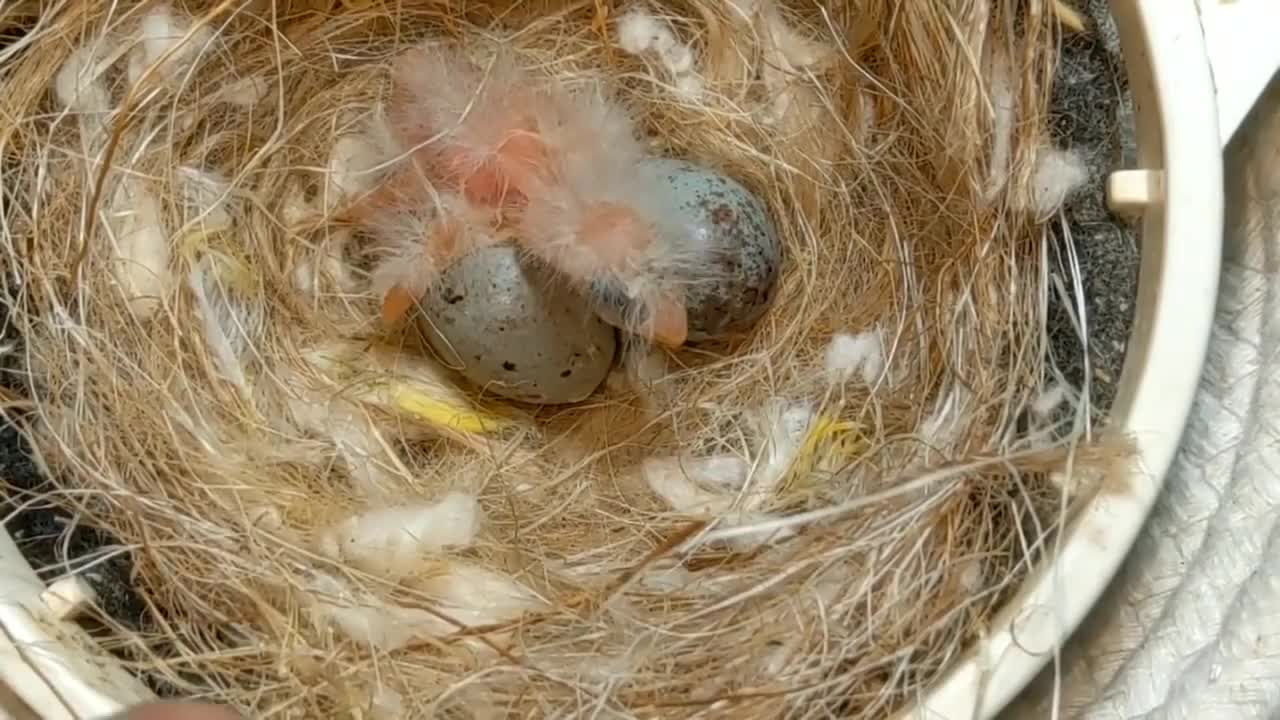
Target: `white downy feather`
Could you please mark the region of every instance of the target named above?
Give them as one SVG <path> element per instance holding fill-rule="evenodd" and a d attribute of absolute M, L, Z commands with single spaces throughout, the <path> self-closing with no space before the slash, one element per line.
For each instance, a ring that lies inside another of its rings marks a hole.
<path fill-rule="evenodd" d="M 804 71 L 822 62 L 833 53 L 833 48 L 803 36 L 786 22 L 774 0 L 729 0 L 728 6 L 759 38 L 761 55 L 759 67 L 759 76 L 766 89 L 767 100 L 759 110 L 761 121 L 767 124 L 782 124 L 793 108 L 807 108 L 812 106 L 813 90 L 798 83 Z"/>
<path fill-rule="evenodd" d="M 1067 400 L 1068 390 L 1066 385 L 1059 383 L 1052 383 L 1043 389 L 1032 401 L 1030 407 L 1032 414 L 1039 418 L 1044 418 L 1050 415 Z"/>
<path fill-rule="evenodd" d="M 628 11 L 617 19 L 617 47 L 630 54 L 637 55 L 652 51 L 661 52 L 674 46 L 677 43 L 673 33 L 666 23 L 655 16 L 645 8 L 637 7 Z"/>
<path fill-rule="evenodd" d="M 667 68 L 674 76 L 681 77 L 693 71 L 694 67 L 694 55 L 688 46 L 680 43 L 676 43 L 660 53 L 660 57 Z"/>
<path fill-rule="evenodd" d="M 757 439 L 753 466 L 736 456 L 726 455 L 700 458 L 686 457 L 647 458 L 641 465 L 641 472 L 651 490 L 675 511 L 697 517 L 716 519 L 735 527 L 744 527 L 775 518 L 761 510 L 773 498 L 799 452 L 815 416 L 813 409 L 805 404 L 792 404 L 774 397 L 761 408 L 748 415 Z M 742 549 L 794 535 L 794 530 L 784 529 L 738 535 L 730 543 Z"/>
<path fill-rule="evenodd" d="M 230 182 L 219 173 L 192 166 L 179 166 L 175 171 L 179 192 L 188 222 L 199 219 L 200 227 L 207 232 L 227 231 L 232 225 L 232 218 L 229 208 Z"/>
<path fill-rule="evenodd" d="M 654 55 L 671 77 L 675 94 L 687 100 L 694 101 L 700 97 L 705 83 L 696 64 L 695 54 L 689 45 L 680 41 L 668 23 L 642 7 L 635 7 L 618 18 L 616 32 L 617 46 L 626 53 L 637 56 Z"/>
<path fill-rule="evenodd" d="M 252 344 L 252 340 L 257 334 L 259 318 L 247 307 L 232 298 L 224 280 L 219 277 L 216 266 L 211 257 L 206 256 L 197 261 L 188 278 L 188 284 L 203 320 L 206 345 L 224 377 L 231 382 L 248 398 L 252 393 L 244 368 L 244 354 Z"/>
<path fill-rule="evenodd" d="M 826 45 L 805 37 L 787 23 L 783 17 L 776 2 L 766 0 L 759 5 L 760 18 L 770 41 L 770 51 L 775 62 L 780 59 L 792 68 L 809 68 L 822 62 L 834 51 Z"/>
<path fill-rule="evenodd" d="M 748 526 L 752 523 L 774 519 L 771 515 L 752 510 L 758 503 L 736 503 L 736 492 L 745 481 L 750 469 L 744 461 L 734 456 L 718 456 L 705 458 L 673 457 L 646 459 L 641 465 L 642 474 L 652 491 L 661 498 L 675 511 L 689 516 L 717 520 L 733 527 Z M 762 543 L 786 538 L 794 534 L 790 529 L 741 534 L 732 539 L 729 544 L 740 550 L 749 550 Z M 717 486 L 722 490 L 709 490 L 700 483 Z"/>
<path fill-rule="evenodd" d="M 99 116 L 103 116 L 111 110 L 111 100 L 106 87 L 100 78 L 105 69 L 100 66 L 93 47 L 85 45 L 76 49 L 69 55 L 57 74 L 54 83 L 55 95 L 62 106 L 66 109 L 73 112 Z"/>
<path fill-rule="evenodd" d="M 377 167 L 386 159 L 385 154 L 373 139 L 361 134 L 346 134 L 336 140 L 331 151 L 328 170 L 329 183 L 331 190 L 327 193 L 326 204 L 331 208 L 343 200 L 357 196 L 372 189 L 377 182 L 379 174 Z"/>
<path fill-rule="evenodd" d="M 313 618 L 317 625 L 333 627 L 353 641 L 384 651 L 391 651 L 419 641 L 451 635 L 465 628 L 483 627 L 514 621 L 527 612 L 544 610 L 549 606 L 533 593 L 506 575 L 475 566 L 449 562 L 444 571 L 430 580 L 424 589 L 433 600 L 435 613 L 425 609 L 399 606 L 358 590 L 331 575 L 315 574 L 308 588 Z"/>
<path fill-rule="evenodd" d="M 883 347 L 878 327 L 855 334 L 839 333 L 834 336 L 829 344 L 824 357 L 824 365 L 829 377 L 835 381 L 843 383 L 858 373 L 865 384 L 872 385 L 878 380 L 884 369 L 885 364 Z"/>
<path fill-rule="evenodd" d="M 386 603 L 368 601 L 358 602 L 344 598 L 337 602 L 320 602 L 315 605 L 321 618 L 351 640 L 361 645 L 384 651 L 393 651 L 417 641 L 439 636 L 444 633 L 445 622 L 426 610 L 397 606 Z"/>
<path fill-rule="evenodd" d="M 687 74 L 676 78 L 675 85 L 676 94 L 683 99 L 690 101 L 698 100 L 703 94 L 705 87 L 705 82 L 701 76 L 692 74 Z"/>
<path fill-rule="evenodd" d="M 731 487 L 735 484 L 741 485 L 749 468 L 737 458 L 730 456 L 711 458 L 673 457 L 647 458 L 642 462 L 642 473 L 651 490 L 668 504 L 673 510 L 694 516 L 715 517 L 727 512 L 733 505 L 734 495 L 710 491 L 702 487 L 695 478 L 715 474 L 721 475 L 719 485 L 723 487 Z"/>
<path fill-rule="evenodd" d="M 1082 156 L 1077 152 L 1046 146 L 1039 149 L 1035 169 L 1029 188 L 1030 198 L 1029 208 L 1037 219 L 1044 219 L 1057 212 L 1072 195 L 1089 181 L 1089 170 Z"/>
<path fill-rule="evenodd" d="M 94 164 L 106 139 L 106 129 L 112 109 L 112 101 L 107 87 L 101 77 L 110 63 L 98 57 L 91 45 L 85 45 L 77 48 L 70 54 L 54 79 L 54 94 L 64 109 L 75 114 L 80 137 L 81 151 L 86 159 L 86 170 L 92 177 Z"/>
<path fill-rule="evenodd" d="M 1016 101 L 1014 78 L 1010 61 L 1002 48 L 994 47 L 991 53 L 987 76 L 988 99 L 992 107 L 992 143 L 989 164 L 989 171 L 986 192 L 988 201 L 993 202 L 1006 187 L 1010 173 Z"/>
<path fill-rule="evenodd" d="M 294 227 L 304 224 L 319 212 L 307 199 L 303 188 L 296 184 L 292 184 L 288 189 L 282 203 L 280 215 L 283 223 L 288 227 Z"/>
<path fill-rule="evenodd" d="M 168 232 L 164 224 L 158 199 L 148 191 L 141 179 L 129 176 L 121 178 L 109 210 L 109 222 L 113 232 L 115 257 L 111 267 L 114 278 L 125 295 L 130 310 L 139 320 L 147 320 L 161 306 L 172 285 L 172 278 L 169 266 L 171 252 Z"/>
<path fill-rule="evenodd" d="M 752 415 L 752 423 L 761 442 L 757 457 L 755 471 L 752 475 L 744 504 L 749 509 L 755 509 L 771 499 L 792 465 L 815 417 L 814 409 L 804 404 L 792 404 L 777 398 L 772 398 Z"/>
<path fill-rule="evenodd" d="M 398 478 L 407 477 L 408 473 L 382 437 L 368 412 L 354 403 L 344 399 L 333 397 L 330 391 L 313 389 L 301 378 L 294 389 L 296 396 L 290 396 L 287 401 L 290 414 L 299 427 L 331 441 L 338 456 L 342 458 L 352 478 L 356 490 L 372 501 L 393 497 Z"/>
<path fill-rule="evenodd" d="M 1048 478 L 1052 485 L 1069 498 L 1073 498 L 1084 492 L 1095 491 L 1107 477 L 1104 469 L 1097 467 L 1073 465 L 1069 474 L 1066 468 L 1052 471 L 1048 474 Z"/>
<path fill-rule="evenodd" d="M 301 293 L 312 298 L 318 297 L 322 287 L 321 273 L 313 257 L 297 262 L 291 274 L 293 286 Z"/>
<path fill-rule="evenodd" d="M 396 483 L 396 478 L 406 478 L 410 475 L 384 438 L 368 408 L 372 406 L 388 413 L 401 414 L 403 409 L 398 399 L 406 391 L 428 396 L 441 405 L 456 408 L 461 415 L 473 410 L 466 395 L 448 380 L 443 370 L 429 358 L 398 353 L 390 347 L 378 346 L 368 347 L 356 341 L 335 340 L 304 350 L 302 357 L 312 372 L 292 376 L 287 369 L 281 373 L 293 377 L 294 395 L 289 401 L 291 413 L 299 427 L 331 439 L 357 483 L 369 498 L 383 497 Z M 400 433 L 419 428 L 425 433 L 437 432 L 426 425 L 405 423 L 398 426 Z"/>
<path fill-rule="evenodd" d="M 748 462 L 739 457 L 732 455 L 718 455 L 698 458 L 684 458 L 681 462 L 680 468 L 686 477 L 701 486 L 718 490 L 739 491 L 747 481 L 751 468 Z"/>
<path fill-rule="evenodd" d="M 467 563 L 449 562 L 447 571 L 415 584 L 436 602 L 438 610 L 468 627 L 479 627 L 509 622 L 518 618 L 525 613 L 548 609 L 548 604 L 527 588 L 517 582 L 508 575 Z"/>
<path fill-rule="evenodd" d="M 300 292 L 313 298 L 320 296 L 325 288 L 325 280 L 330 281 L 339 291 L 354 292 L 360 288 L 345 257 L 345 248 L 352 236 L 348 228 L 332 228 L 333 236 L 323 253 L 312 254 L 295 265 L 291 274 L 294 287 Z M 303 225 L 320 214 L 320 210 L 307 200 L 301 187 L 294 185 L 287 192 L 280 211 L 281 220 L 287 227 L 294 228 Z"/>
<path fill-rule="evenodd" d="M 165 80 L 177 80 L 190 71 L 215 40 L 215 34 L 207 25 L 193 31 L 190 18 L 178 16 L 169 5 L 163 3 L 156 6 L 143 17 L 139 29 L 138 43 L 129 58 L 127 73 L 130 84 L 138 83 L 148 68 L 164 61 L 153 71 Z"/>
<path fill-rule="evenodd" d="M 917 435 L 928 444 L 930 448 L 946 451 L 956 440 L 963 425 L 963 421 L 970 409 L 972 392 L 960 385 L 953 385 L 948 391 L 940 393 L 934 405 L 934 410 L 922 420 L 917 429 Z M 929 455 L 927 451 L 923 462 L 927 464 Z"/>
<path fill-rule="evenodd" d="M 319 628 L 330 627 L 357 644 L 383 651 L 392 651 L 418 641 L 447 634 L 450 626 L 441 618 L 424 609 L 403 607 L 386 602 L 366 592 L 359 592 L 338 579 L 329 575 L 315 574 L 307 588 L 310 600 L 312 620 Z"/>
<path fill-rule="evenodd" d="M 317 543 L 322 554 L 365 572 L 390 579 L 401 579 L 421 568 L 424 557 L 448 548 L 470 546 L 474 540 L 480 520 L 479 506 L 474 496 L 453 491 L 434 503 L 415 503 L 372 510 L 348 519 L 322 532 Z"/>

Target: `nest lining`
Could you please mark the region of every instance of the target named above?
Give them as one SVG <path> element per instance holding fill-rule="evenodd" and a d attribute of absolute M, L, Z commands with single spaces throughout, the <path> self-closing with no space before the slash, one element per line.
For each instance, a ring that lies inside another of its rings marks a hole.
<path fill-rule="evenodd" d="M 580 4 L 456 7 L 436 3 L 320 8 L 229 2 L 179 7 L 63 1 L 40 13 L 4 70 L 5 233 L 12 321 L 22 330 L 32 410 L 25 420 L 39 456 L 59 480 L 52 498 L 127 543 L 155 623 L 147 633 L 118 628 L 111 640 L 143 674 L 177 692 L 230 702 L 258 715 L 559 715 L 600 710 L 623 716 L 710 712 L 880 715 L 912 701 L 954 661 L 1044 552 L 1069 503 L 1053 473 L 1108 470 L 1123 454 L 1115 444 L 1081 444 L 1086 411 L 1070 389 L 1045 388 L 1046 226 L 1059 203 L 1038 195 L 1057 22 L 1039 3 L 862 3 L 825 9 L 702 2 L 647 10 L 652 27 L 669 28 L 663 47 L 623 47 L 617 10 Z M 423 38 L 465 39 L 480 57 L 499 45 L 567 83 L 607 81 L 635 113 L 656 151 L 720 166 L 766 198 L 787 245 L 787 270 L 774 308 L 749 339 L 667 353 L 632 346 L 594 399 L 571 408 L 517 408 L 473 396 L 431 361 L 410 329 L 381 327 L 359 235 L 333 221 L 337 139 L 365 131 L 386 93 L 388 63 Z M 405 392 L 428 403 L 478 408 L 484 430 L 440 426 L 404 404 Z"/>

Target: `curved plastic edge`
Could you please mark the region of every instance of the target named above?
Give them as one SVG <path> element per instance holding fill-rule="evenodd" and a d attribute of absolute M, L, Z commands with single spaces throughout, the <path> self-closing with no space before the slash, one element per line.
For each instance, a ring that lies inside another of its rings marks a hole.
<path fill-rule="evenodd" d="M 1111 7 L 1121 33 L 1138 123 L 1139 165 L 1165 175 L 1164 201 L 1148 207 L 1143 219 L 1138 311 L 1119 394 L 1111 412 L 1110 427 L 1132 436 L 1139 456 L 1132 476 L 1090 500 L 1068 530 L 1052 562 L 1038 569 L 962 662 L 916 706 L 898 717 L 934 720 L 988 720 L 1005 707 L 1051 660 L 1103 593 L 1141 531 L 1174 457 L 1191 408 L 1208 347 L 1221 260 L 1223 229 L 1222 159 L 1213 80 L 1195 0 L 1116 0 Z"/>
<path fill-rule="evenodd" d="M 47 720 L 77 720 L 109 716 L 125 707 L 155 697 L 141 683 L 96 645 L 92 638 L 76 624 L 55 619 L 40 596 L 47 587 L 30 567 L 7 532 L 0 531 L 0 676 L 37 717 Z M 7 717 L 1 709 L 0 717 Z"/>

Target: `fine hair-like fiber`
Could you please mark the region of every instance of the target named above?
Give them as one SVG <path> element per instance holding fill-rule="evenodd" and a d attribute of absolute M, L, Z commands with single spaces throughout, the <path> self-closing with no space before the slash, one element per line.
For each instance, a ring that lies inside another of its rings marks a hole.
<path fill-rule="evenodd" d="M 47 498 L 118 537 L 132 555 L 149 619 L 141 631 L 113 623 L 102 643 L 146 679 L 181 694 L 232 704 L 256 717 L 684 717 L 706 712 L 739 717 L 882 717 L 921 698 L 1054 547 L 1055 529 L 1125 455 L 1123 444 L 1089 428 L 1087 400 L 1047 385 L 1048 223 L 1053 212 L 1034 196 L 1060 24 L 1040 0 L 792 3 L 763 0 L 675 0 L 665 3 L 230 0 L 180 3 L 18 0 L 0 7 L 0 32 L 21 32 L 0 54 L 0 247 L 10 320 L 21 331 L 24 401 L 11 409 L 55 483 Z M 476 393 L 433 359 L 411 323 L 382 323 L 376 263 L 413 251 L 380 245 L 343 213 L 392 163 L 381 127 L 396 58 L 423 42 L 460 42 L 482 73 L 501 48 L 525 71 L 553 76 L 570 88 L 601 82 L 633 117 L 648 151 L 695 160 L 733 176 L 765 200 L 785 246 L 784 272 L 772 308 L 750 335 L 666 352 L 629 340 L 609 381 L 584 404 L 536 409 Z"/>

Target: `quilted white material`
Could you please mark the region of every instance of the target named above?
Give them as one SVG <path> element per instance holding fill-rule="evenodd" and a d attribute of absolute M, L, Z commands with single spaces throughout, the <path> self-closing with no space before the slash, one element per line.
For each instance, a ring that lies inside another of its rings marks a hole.
<path fill-rule="evenodd" d="M 1227 209 L 1224 265 L 1212 340 L 1196 404 L 1168 482 L 1141 537 L 1102 602 L 1064 651 L 1056 674 L 1051 666 L 1005 713 L 1008 718 L 1149 718 L 1162 720 L 1280 718 L 1280 82 L 1274 81 L 1226 151 Z"/>

